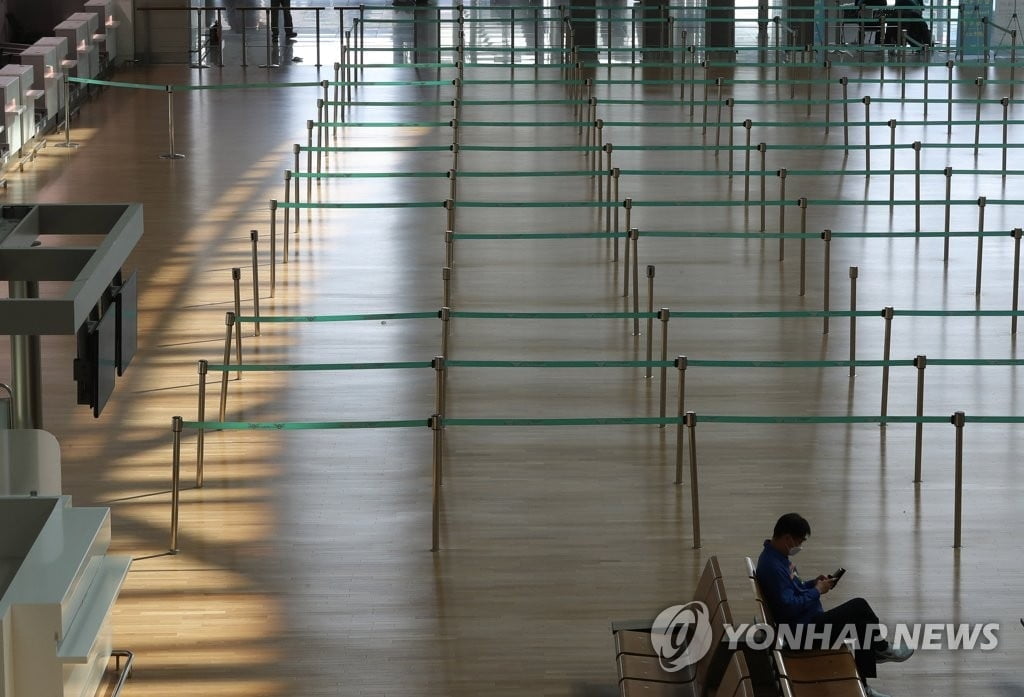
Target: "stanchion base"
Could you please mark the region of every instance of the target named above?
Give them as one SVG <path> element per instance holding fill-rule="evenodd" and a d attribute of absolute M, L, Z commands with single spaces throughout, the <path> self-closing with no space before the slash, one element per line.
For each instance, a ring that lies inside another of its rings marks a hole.
<path fill-rule="evenodd" d="M 161 159 L 174 160 L 181 159 L 185 159 L 185 155 L 177 153 L 169 153 L 167 154 L 162 154 L 158 157 Z"/>
<path fill-rule="evenodd" d="M 72 149 L 79 147 L 80 144 L 76 142 L 62 142 L 54 145 L 54 147 Z"/>
<path fill-rule="evenodd" d="M 280 64 L 276 63 L 273 63 L 269 64 L 262 64 L 257 67 L 264 69 L 271 68 L 277 68 L 281 67 Z"/>

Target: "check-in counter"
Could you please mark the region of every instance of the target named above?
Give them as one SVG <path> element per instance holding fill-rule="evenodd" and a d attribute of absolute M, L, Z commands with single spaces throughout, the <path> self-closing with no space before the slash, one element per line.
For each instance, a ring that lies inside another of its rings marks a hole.
<path fill-rule="evenodd" d="M 19 60 L 22 65 L 33 67 L 33 78 L 32 89 L 41 92 L 41 96 L 35 102 L 35 108 L 45 114 L 45 118 L 49 119 L 56 116 L 62 104 L 62 74 L 60 69 L 61 63 L 56 46 L 37 43 L 21 51 L 19 55 Z"/>
<path fill-rule="evenodd" d="M 55 36 L 65 38 L 68 42 L 68 48 L 67 59 L 72 60 L 77 60 L 77 77 L 92 78 L 98 74 L 99 64 L 98 51 L 92 41 L 92 34 L 90 30 L 90 22 L 85 20 L 76 20 L 66 19 L 54 28 Z"/>
<path fill-rule="evenodd" d="M 35 136 L 36 124 L 35 102 L 42 97 L 42 92 L 33 89 L 34 79 L 33 75 L 34 69 L 31 65 L 9 64 L 0 68 L 0 76 L 7 77 L 16 77 L 19 81 L 19 90 L 20 96 L 19 103 L 23 106 L 21 118 L 22 143 L 27 143 Z"/>
<path fill-rule="evenodd" d="M 128 572 L 131 557 L 106 555 L 110 544 L 110 508 L 72 508 L 69 496 L 45 497 L 16 496 L 0 498 L 0 585 L 0 697 L 50 696 L 55 697 L 90 697 L 96 693 L 112 652 L 110 614 Z"/>
<path fill-rule="evenodd" d="M 118 36 L 120 24 L 114 17 L 114 7 L 113 0 L 87 0 L 83 7 L 83 12 L 96 14 L 98 21 L 98 30 L 94 38 L 101 53 L 105 55 L 106 64 L 112 64 L 116 59 L 118 48 Z"/>
<path fill-rule="evenodd" d="M 20 102 L 21 97 L 20 80 L 15 76 L 0 76 L 0 97 L 3 103 L 5 138 L 10 153 L 17 153 L 25 142 L 22 123 L 22 115 L 26 108 Z"/>

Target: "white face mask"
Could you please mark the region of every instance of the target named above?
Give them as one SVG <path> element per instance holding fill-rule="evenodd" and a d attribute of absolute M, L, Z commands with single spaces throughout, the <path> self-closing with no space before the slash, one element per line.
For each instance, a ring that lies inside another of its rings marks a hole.
<path fill-rule="evenodd" d="M 794 556 L 799 553 L 802 549 L 802 545 L 798 545 L 793 547 L 789 550 L 788 556 Z"/>

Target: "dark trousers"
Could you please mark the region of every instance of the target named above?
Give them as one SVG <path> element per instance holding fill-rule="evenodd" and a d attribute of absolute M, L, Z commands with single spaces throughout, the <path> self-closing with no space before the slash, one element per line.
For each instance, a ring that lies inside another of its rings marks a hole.
<path fill-rule="evenodd" d="M 285 29 L 286 34 L 293 34 L 293 21 L 290 9 L 290 0 L 270 0 L 271 16 L 271 32 L 273 36 L 278 36 L 278 18 L 279 10 L 283 12 Z"/>
<path fill-rule="evenodd" d="M 831 627 L 830 634 L 832 639 L 839 637 L 846 626 L 852 625 L 855 629 L 859 647 L 854 652 L 855 663 L 862 678 L 876 678 L 876 651 L 883 651 L 888 648 L 888 642 L 875 636 L 868 637 L 868 625 L 879 625 L 879 619 L 865 599 L 858 597 L 843 603 L 832 609 L 825 612 L 819 622 L 814 623 L 815 626 L 827 625 Z"/>

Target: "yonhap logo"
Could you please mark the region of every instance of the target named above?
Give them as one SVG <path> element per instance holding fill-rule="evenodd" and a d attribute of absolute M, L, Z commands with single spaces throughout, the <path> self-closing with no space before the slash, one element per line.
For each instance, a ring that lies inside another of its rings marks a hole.
<path fill-rule="evenodd" d="M 658 656 L 661 668 L 667 672 L 676 672 L 696 663 L 709 651 L 712 641 L 712 632 L 708 608 L 703 602 L 696 601 L 681 605 L 672 606 L 662 611 L 655 620 L 650 631 L 652 645 Z"/>

